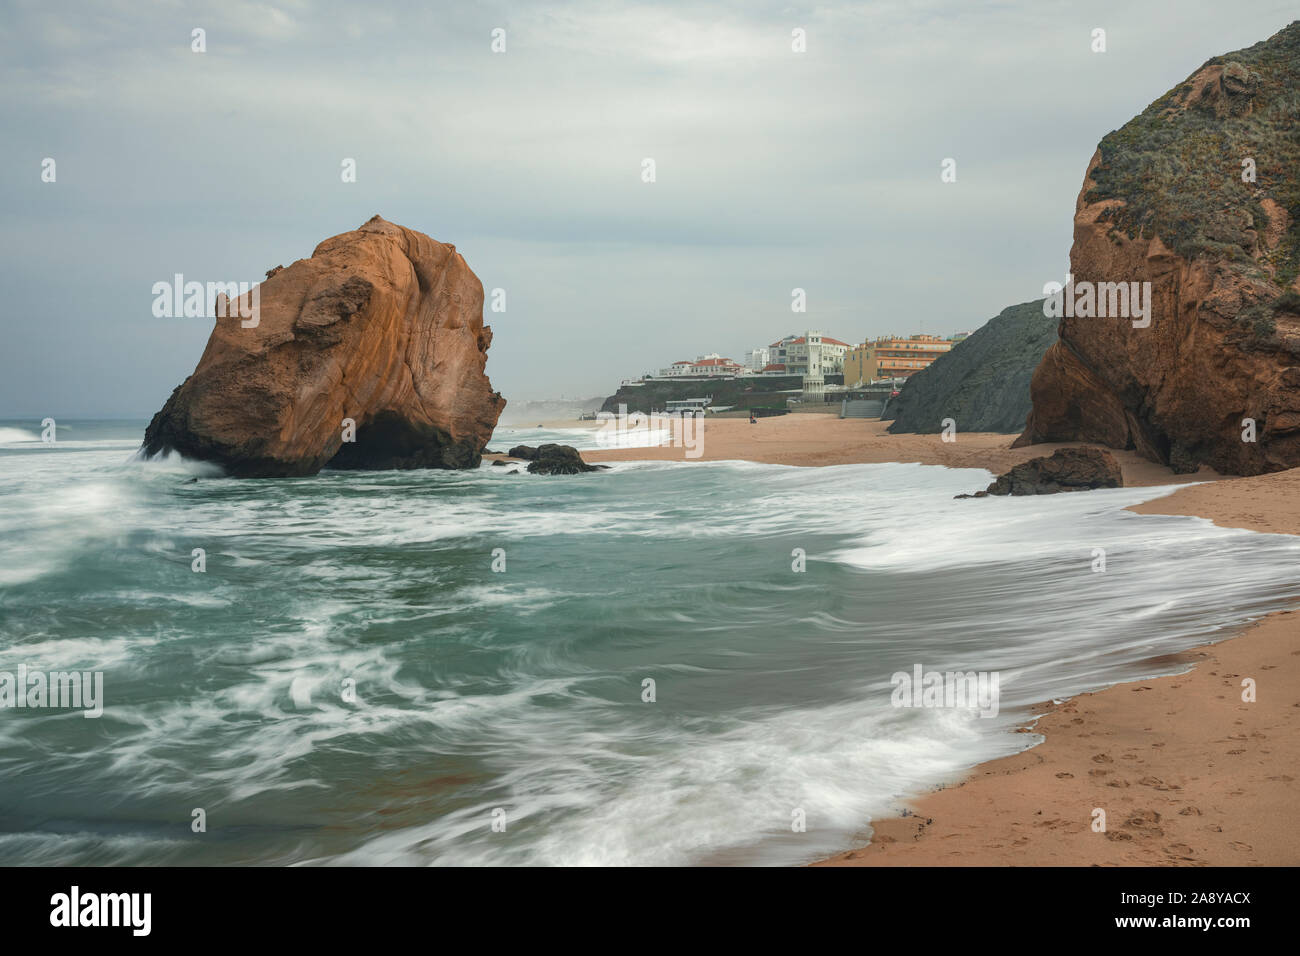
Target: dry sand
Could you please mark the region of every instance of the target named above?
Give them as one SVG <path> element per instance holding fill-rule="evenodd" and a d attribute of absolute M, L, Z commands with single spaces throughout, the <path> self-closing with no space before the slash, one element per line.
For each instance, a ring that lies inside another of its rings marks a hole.
<path fill-rule="evenodd" d="M 835 415 L 795 414 L 759 420 L 752 425 L 745 419 L 704 419 L 699 460 L 744 460 L 764 463 L 803 466 L 895 462 L 915 462 L 959 468 L 982 468 L 999 474 L 1022 462 L 1078 443 L 1046 444 L 1014 449 L 1010 447 L 1015 436 L 985 433 L 958 433 L 953 442 L 944 442 L 939 435 L 888 435 L 888 422 L 859 419 L 840 419 Z M 1162 466 L 1142 459 L 1132 452 L 1114 451 L 1128 485 L 1176 484 L 1219 478 L 1216 473 L 1203 471 L 1195 476 L 1177 476 Z M 683 447 L 668 446 L 582 451 L 583 458 L 590 462 L 641 460 L 689 460 Z"/>
<path fill-rule="evenodd" d="M 1268 617 L 1232 639 L 1179 656 L 1193 669 L 1178 676 L 1122 684 L 1038 709 L 1043 716 L 1029 732 L 1046 736 L 1042 743 L 1014 756 L 980 765 L 964 780 L 910 802 L 913 816 L 873 821 L 871 844 L 816 865 L 1300 865 L 1300 612 L 1290 611 Z M 1041 445 L 1012 450 L 1006 435 L 960 434 L 949 444 L 936 436 L 890 436 L 882 422 L 800 414 L 761 420 L 707 420 L 701 460 L 740 459 L 791 466 L 901 461 L 985 469 L 998 473 L 1062 445 Z M 1200 515 L 1227 527 L 1300 534 L 1300 469 L 1262 477 L 1227 479 L 1207 470 L 1181 477 L 1130 452 L 1115 452 L 1128 485 L 1146 486 L 1203 482 L 1131 509 L 1140 513 Z M 681 447 L 584 451 L 588 461 L 683 459 Z M 1241 683 L 1246 676 L 1255 680 L 1257 701 L 1243 702 Z M 1106 811 L 1106 832 L 1092 830 L 1096 809 Z"/>

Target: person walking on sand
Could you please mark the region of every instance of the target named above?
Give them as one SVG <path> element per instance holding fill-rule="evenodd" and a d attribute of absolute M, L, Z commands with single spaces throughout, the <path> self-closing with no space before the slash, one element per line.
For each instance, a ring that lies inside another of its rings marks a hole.
<path fill-rule="evenodd" d="M 751 410 L 749 418 L 749 423 L 753 424 L 757 423 L 757 419 L 755 413 Z"/>

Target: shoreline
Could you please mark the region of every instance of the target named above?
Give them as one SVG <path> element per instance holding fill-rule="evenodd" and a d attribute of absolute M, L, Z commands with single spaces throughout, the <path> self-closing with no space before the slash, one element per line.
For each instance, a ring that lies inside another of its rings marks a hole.
<path fill-rule="evenodd" d="M 804 413 L 763 419 L 751 426 L 746 419 L 704 419 L 699 457 L 689 458 L 684 447 L 658 446 L 580 450 L 584 460 L 592 464 L 625 461 L 715 461 L 734 460 L 808 467 L 845 464 L 914 463 L 989 470 L 997 475 L 1022 462 L 1051 453 L 1058 448 L 1087 446 L 1082 442 L 1050 443 L 1014 449 L 1010 447 L 1016 436 L 991 433 L 958 433 L 953 442 L 944 442 L 940 435 L 889 435 L 886 430 L 890 423 L 867 419 L 840 419 L 837 415 Z M 1139 457 L 1136 452 L 1110 450 L 1123 472 L 1126 487 L 1185 484 L 1217 480 L 1223 477 L 1207 469 L 1193 475 L 1175 475 L 1163 466 Z"/>
<path fill-rule="evenodd" d="M 1300 865 L 1300 734 L 1300 608 L 1271 613 L 1219 640 L 1160 660 L 1188 665 L 1180 674 L 1120 683 L 1032 709 L 1039 715 L 1019 730 L 1042 739 L 1015 755 L 976 765 L 952 784 L 905 800 L 908 815 L 870 821 L 871 842 L 809 865 L 850 866 L 1110 865 L 1128 866 Z M 1012 450 L 1013 435 L 963 434 L 946 444 L 936 435 L 888 435 L 884 421 L 790 414 L 751 425 L 745 419 L 706 420 L 701 461 L 737 460 L 804 466 L 862 463 L 911 462 L 987 470 L 997 475 L 1022 461 L 1079 443 L 1042 444 Z M 1197 516 L 1227 527 L 1270 533 L 1300 534 L 1300 469 L 1249 478 L 1228 478 L 1204 468 L 1194 475 L 1178 475 L 1131 452 L 1110 450 L 1123 469 L 1125 486 L 1190 485 L 1128 509 L 1136 513 Z M 686 460 L 682 447 L 583 450 L 588 462 Z M 1256 682 L 1256 701 L 1243 702 L 1241 681 L 1249 676 Z M 1106 832 L 1092 830 L 1096 809 L 1106 811 Z"/>

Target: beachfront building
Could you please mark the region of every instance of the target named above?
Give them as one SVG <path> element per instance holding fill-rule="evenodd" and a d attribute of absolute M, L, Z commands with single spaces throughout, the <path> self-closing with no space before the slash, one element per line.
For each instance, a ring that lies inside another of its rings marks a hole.
<path fill-rule="evenodd" d="M 665 414 L 675 415 L 684 413 L 691 414 L 703 414 L 712 402 L 712 396 L 698 398 L 692 398 L 666 401 L 664 410 Z"/>
<path fill-rule="evenodd" d="M 725 358 L 715 353 L 699 357 L 693 367 L 695 374 L 716 377 L 733 377 L 746 371 L 746 367 L 729 358 Z"/>
<path fill-rule="evenodd" d="M 693 362 L 685 360 L 675 362 L 669 367 L 660 369 L 658 377 L 662 378 L 697 377 L 733 377 L 747 371 L 746 367 L 729 358 L 725 358 L 716 353 L 700 356 Z"/>
<path fill-rule="evenodd" d="M 907 337 L 885 336 L 852 348 L 845 357 L 843 367 L 845 384 L 851 386 L 867 385 L 878 379 L 907 378 L 931 364 L 955 345 L 954 341 L 933 335 L 918 334 Z"/>
<path fill-rule="evenodd" d="M 809 367 L 810 339 L 816 339 L 811 343 L 816 357 L 815 363 L 820 374 L 837 374 L 843 370 L 844 357 L 852 347 L 846 343 L 817 331 L 809 331 L 800 336 L 789 335 L 768 347 L 770 364 L 785 365 L 787 375 L 808 375 L 811 371 Z"/>
<path fill-rule="evenodd" d="M 763 369 L 771 363 L 771 352 L 769 347 L 760 347 L 746 352 L 744 364 L 747 369 L 753 373 L 761 373 Z"/>

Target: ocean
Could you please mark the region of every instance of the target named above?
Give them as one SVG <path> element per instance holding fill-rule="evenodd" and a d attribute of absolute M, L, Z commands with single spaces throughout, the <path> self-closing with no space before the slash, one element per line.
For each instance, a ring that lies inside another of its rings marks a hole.
<path fill-rule="evenodd" d="M 602 473 L 541 478 L 486 465 L 472 472 L 327 472 L 305 479 L 231 481 L 194 462 L 134 460 L 144 422 L 60 421 L 55 445 L 42 444 L 38 422 L 0 422 L 0 672 L 101 672 L 102 716 L 67 707 L 0 709 L 0 864 L 799 864 L 867 841 L 872 818 L 898 811 L 908 796 L 958 779 L 975 763 L 1016 752 L 1038 740 L 1022 728 L 1045 701 L 1185 667 L 1169 655 L 1221 638 L 1298 596 L 1296 538 L 1217 528 L 1204 519 L 1137 515 L 1123 509 L 1164 492 L 1144 487 L 1035 498 L 952 500 L 991 481 L 988 472 L 903 464 L 800 468 L 739 462 L 621 463 Z M 923 669 L 997 673 L 1001 693 L 996 717 L 961 707 L 894 707 L 892 674 Z M 590 431 L 501 428 L 489 447 L 557 440 L 593 448 Z"/>

